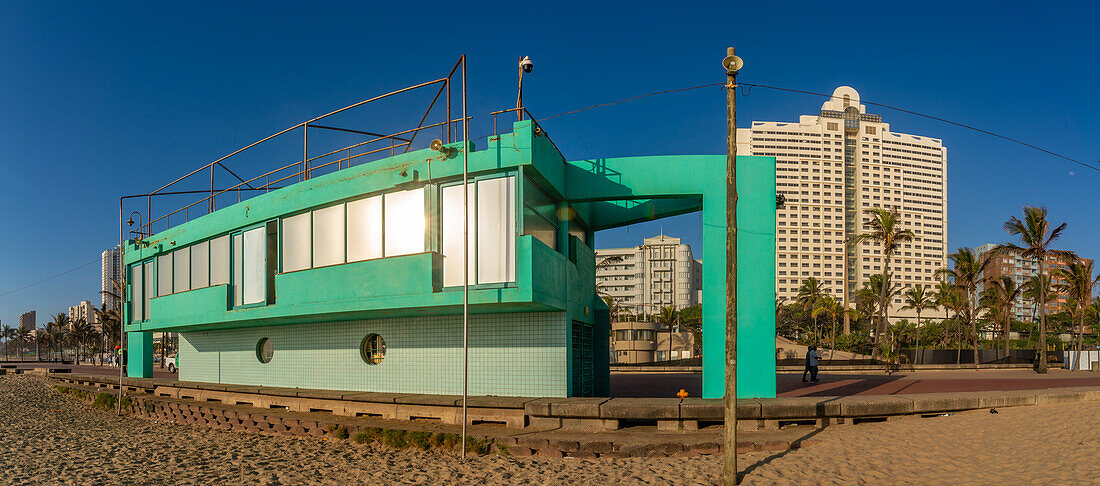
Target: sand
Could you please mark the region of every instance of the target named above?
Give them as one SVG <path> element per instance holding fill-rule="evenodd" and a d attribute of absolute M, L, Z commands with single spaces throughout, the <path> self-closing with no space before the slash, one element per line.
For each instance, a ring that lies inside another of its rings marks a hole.
<path fill-rule="evenodd" d="M 517 458 L 490 455 L 463 460 L 444 452 L 401 451 L 349 442 L 231 432 L 147 421 L 88 408 L 60 395 L 37 377 L 0 376 L 0 484 L 357 484 L 716 484 L 721 470 L 720 457 L 600 459 L 596 460 Z M 740 466 L 749 472 L 742 484 L 995 484 L 1100 484 L 1100 403 L 1085 403 L 1001 409 L 998 414 L 967 412 L 945 417 L 904 419 L 890 422 L 834 427 L 807 434 L 821 442 L 800 450 L 739 455 Z"/>

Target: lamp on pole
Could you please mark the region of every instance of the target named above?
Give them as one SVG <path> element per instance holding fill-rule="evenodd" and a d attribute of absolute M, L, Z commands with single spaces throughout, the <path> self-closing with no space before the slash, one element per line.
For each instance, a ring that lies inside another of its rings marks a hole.
<path fill-rule="evenodd" d="M 529 58 L 529 56 L 525 56 L 519 60 L 519 76 L 518 78 L 519 82 L 516 107 L 519 122 L 524 119 L 523 101 L 523 79 L 525 73 L 531 73 L 533 70 L 533 63 Z"/>

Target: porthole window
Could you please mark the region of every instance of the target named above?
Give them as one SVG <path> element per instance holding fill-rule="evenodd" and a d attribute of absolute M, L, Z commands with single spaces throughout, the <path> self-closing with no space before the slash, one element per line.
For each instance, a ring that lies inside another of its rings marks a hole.
<path fill-rule="evenodd" d="M 367 364 L 374 365 L 380 364 L 385 357 L 386 347 L 384 339 L 379 334 L 370 334 L 361 342 L 361 357 Z"/>
<path fill-rule="evenodd" d="M 260 362 L 265 364 L 271 361 L 273 356 L 274 348 L 272 341 L 266 337 L 259 340 L 256 347 L 256 354 L 257 358 Z"/>

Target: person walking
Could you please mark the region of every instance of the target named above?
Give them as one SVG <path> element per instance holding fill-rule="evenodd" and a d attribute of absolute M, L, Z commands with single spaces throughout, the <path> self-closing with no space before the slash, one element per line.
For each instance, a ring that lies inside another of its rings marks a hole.
<path fill-rule="evenodd" d="M 818 373 L 818 363 L 819 357 L 816 351 L 816 346 L 812 345 L 807 349 L 805 369 L 802 378 L 803 384 L 807 382 L 806 377 L 808 373 L 810 377 L 810 382 L 818 384 L 819 380 L 817 377 Z"/>

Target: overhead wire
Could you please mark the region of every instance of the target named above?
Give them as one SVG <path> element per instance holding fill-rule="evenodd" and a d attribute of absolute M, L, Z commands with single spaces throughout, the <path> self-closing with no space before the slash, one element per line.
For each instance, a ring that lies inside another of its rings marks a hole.
<path fill-rule="evenodd" d="M 100 257 L 96 259 L 51 276 L 23 286 L 1 293 L 0 296 L 1 297 L 26 289 L 72 272 L 80 269 L 97 262 L 101 261 Z"/>

